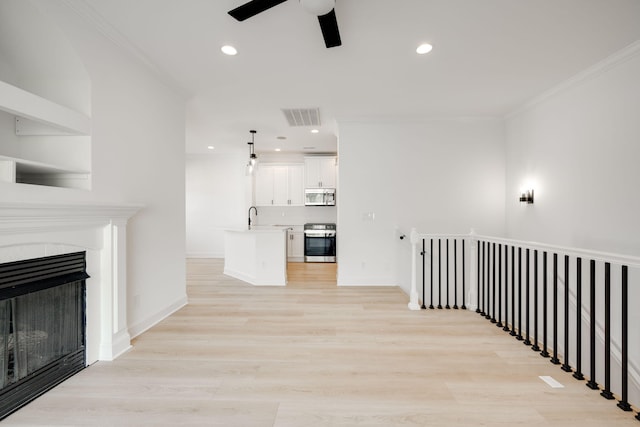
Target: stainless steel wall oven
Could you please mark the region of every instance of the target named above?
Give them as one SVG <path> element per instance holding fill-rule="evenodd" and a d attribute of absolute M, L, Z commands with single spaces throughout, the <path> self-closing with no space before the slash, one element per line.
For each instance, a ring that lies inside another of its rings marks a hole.
<path fill-rule="evenodd" d="M 323 223 L 309 223 L 304 225 L 304 258 L 305 262 L 336 262 L 336 225 Z"/>

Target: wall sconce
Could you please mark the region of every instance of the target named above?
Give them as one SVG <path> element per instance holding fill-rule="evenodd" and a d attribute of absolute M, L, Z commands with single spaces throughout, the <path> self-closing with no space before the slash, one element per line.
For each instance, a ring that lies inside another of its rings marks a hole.
<path fill-rule="evenodd" d="M 520 196 L 519 201 L 524 203 L 525 202 L 528 204 L 533 204 L 534 202 L 534 191 L 533 189 L 529 189 L 524 191 L 523 191 Z"/>

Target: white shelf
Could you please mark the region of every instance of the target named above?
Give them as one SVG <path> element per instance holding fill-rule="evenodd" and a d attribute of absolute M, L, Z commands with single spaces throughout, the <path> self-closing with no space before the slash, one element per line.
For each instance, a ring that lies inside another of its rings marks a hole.
<path fill-rule="evenodd" d="M 4 82 L 0 81 L 0 110 L 1 110 L 28 120 L 16 121 L 16 134 L 21 135 L 65 134 L 78 135 L 91 135 L 91 120 L 88 116 Z M 51 127 L 56 129 L 48 133 L 45 127 Z"/>
<path fill-rule="evenodd" d="M 90 172 L 86 170 L 62 167 L 58 165 L 54 165 L 50 164 L 12 157 L 4 156 L 0 155 L 0 161 L 16 162 L 16 168 L 20 173 L 31 174 L 79 174 L 88 175 Z"/>
<path fill-rule="evenodd" d="M 91 119 L 86 115 L 5 82 L 0 81 L 0 112 L 4 112 L 15 117 L 15 136 L 29 136 L 54 137 L 51 142 L 55 144 L 56 136 L 91 136 Z M 88 190 L 91 186 L 90 171 L 62 165 L 30 160 L 23 158 L 4 155 L 0 151 L 0 182 L 37 185 Z M 21 156 L 22 152 L 17 152 L 3 153 Z M 69 145 L 60 147 L 64 150 L 70 150 Z"/>
<path fill-rule="evenodd" d="M 0 181 L 12 183 L 18 183 L 73 188 L 88 189 L 88 182 L 90 175 L 90 171 L 78 169 L 61 167 L 61 166 L 0 155 Z"/>

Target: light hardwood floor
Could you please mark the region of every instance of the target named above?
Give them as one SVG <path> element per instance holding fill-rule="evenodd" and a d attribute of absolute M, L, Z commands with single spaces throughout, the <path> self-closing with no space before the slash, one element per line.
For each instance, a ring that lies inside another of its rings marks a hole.
<path fill-rule="evenodd" d="M 406 294 L 395 288 L 367 287 L 338 287 L 326 280 L 298 281 L 287 287 L 254 287 L 221 274 L 221 260 L 188 260 L 189 305 L 134 340 L 134 349 L 112 362 L 98 362 L 7 418 L 2 426 L 36 426 L 71 425 L 84 426 L 171 425 L 240 426 L 566 426 L 638 426 L 633 414 L 624 412 L 559 369 L 476 314 L 462 311 L 408 311 Z M 537 378 L 541 375 L 550 375 L 566 386 L 555 390 Z"/>

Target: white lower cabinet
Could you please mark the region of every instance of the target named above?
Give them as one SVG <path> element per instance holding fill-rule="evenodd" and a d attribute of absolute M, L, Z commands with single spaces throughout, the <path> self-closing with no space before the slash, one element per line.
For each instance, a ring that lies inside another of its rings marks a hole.
<path fill-rule="evenodd" d="M 298 231 L 294 230 L 289 230 L 287 234 L 287 256 L 289 262 L 304 262 L 304 235 L 303 231 Z"/>

